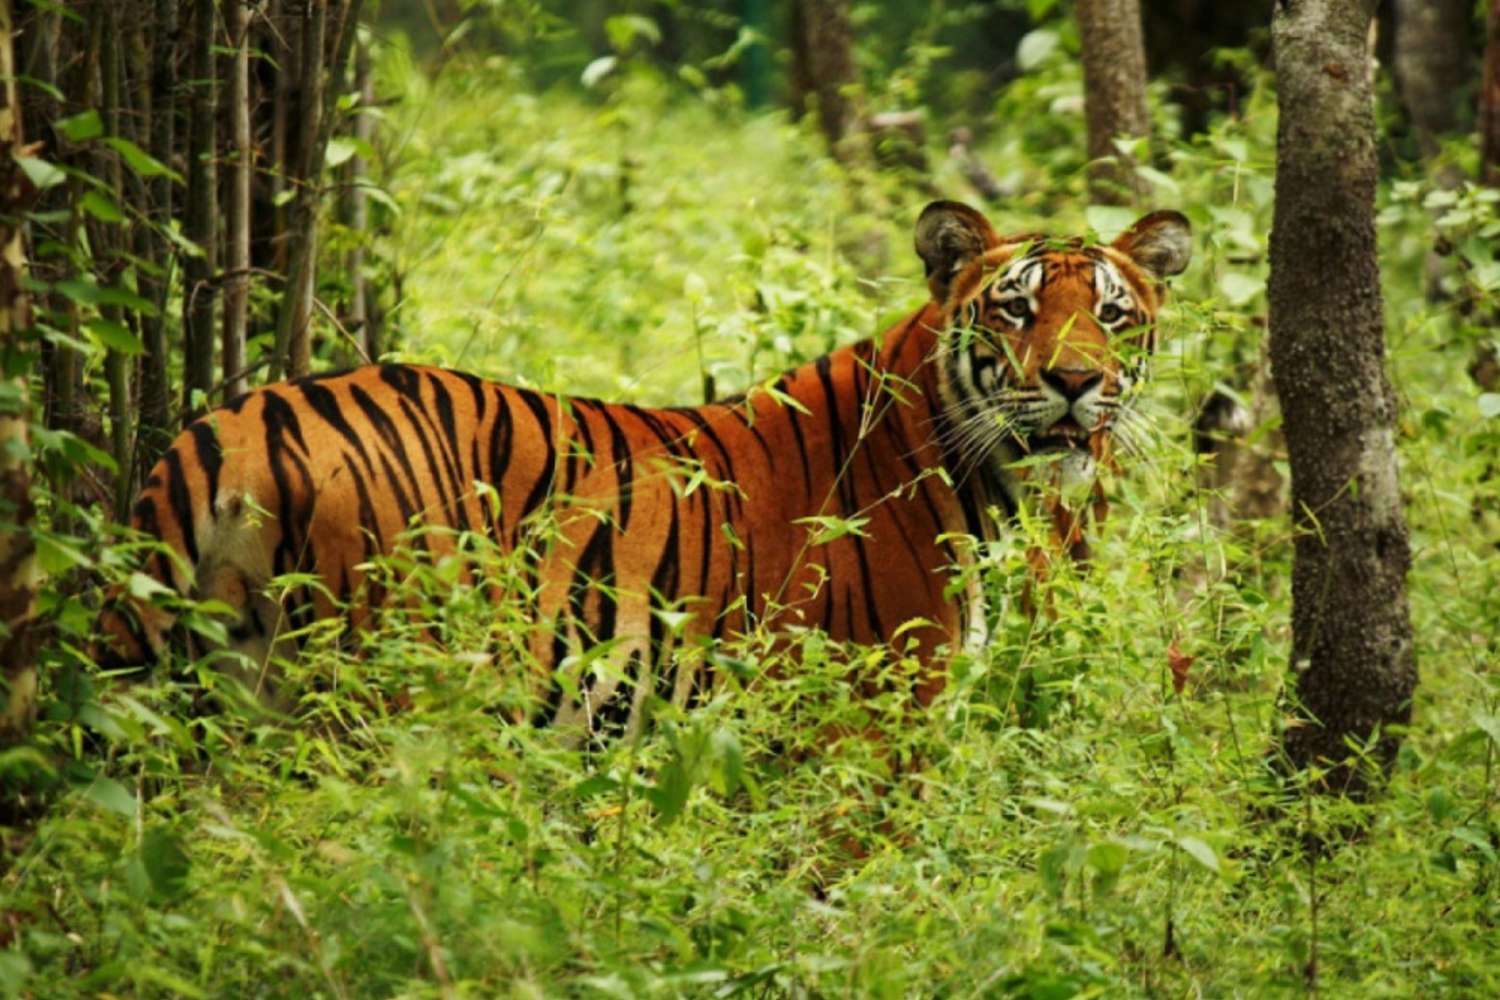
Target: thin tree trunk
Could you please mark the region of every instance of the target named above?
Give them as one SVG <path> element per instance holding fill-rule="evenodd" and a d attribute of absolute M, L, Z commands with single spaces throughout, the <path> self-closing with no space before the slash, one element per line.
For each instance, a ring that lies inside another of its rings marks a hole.
<path fill-rule="evenodd" d="M 105 363 L 108 386 L 111 451 L 116 464 L 114 507 L 116 518 L 123 518 L 128 510 L 133 474 L 132 447 L 131 362 L 129 356 L 117 349 L 108 349 Z M 106 135 L 121 135 L 121 100 L 120 29 L 117 6 L 109 2 L 95 6 L 92 47 L 99 78 L 100 111 Z M 125 267 L 123 224 L 93 219 L 89 227 L 92 253 L 100 283 L 108 287 L 119 283 Z M 122 205 L 124 189 L 122 168 L 116 151 L 100 147 L 95 173 L 103 179 L 115 205 Z M 101 319 L 123 329 L 124 313 L 118 305 L 100 305 Z"/>
<path fill-rule="evenodd" d="M 7 404 L 0 408 L 0 681 L 4 681 L 0 696 L 0 745 L 25 737 L 36 714 L 38 682 L 34 659 L 38 643 L 34 617 L 35 601 L 41 579 L 31 527 L 34 518 L 27 444 L 30 410 L 25 377 L 15 383 L 16 392 L 3 394 Z M 24 288 L 26 276 L 21 223 L 35 195 L 14 158 L 23 146 L 13 53 L 11 0 L 0 0 L 0 348 L 8 357 L 26 357 L 32 352 L 30 305 Z"/>
<path fill-rule="evenodd" d="M 217 86 L 213 48 L 215 37 L 215 0 L 194 0 L 194 20 L 190 39 L 192 58 L 192 87 L 186 236 L 200 248 L 201 254 L 188 257 L 184 269 L 184 320 L 186 355 L 183 409 L 187 420 L 197 411 L 193 401 L 195 392 L 207 395 L 214 387 L 215 310 L 218 247 L 217 204 Z"/>
<path fill-rule="evenodd" d="M 23 72 L 44 86 L 30 86 L 22 94 L 23 119 L 21 129 L 24 135 L 48 137 L 52 123 L 62 116 L 57 96 L 62 17 L 60 10 L 41 9 L 34 12 L 23 38 L 27 46 Z M 64 344 L 43 344 L 44 397 L 43 403 L 49 428 L 71 430 L 75 425 L 79 359 L 76 351 Z M 58 212 L 66 211 L 64 185 L 43 193 L 40 209 Z M 41 156 L 56 161 L 57 151 L 44 143 Z M 39 233 L 31 238 L 35 241 L 46 236 Z"/>
<path fill-rule="evenodd" d="M 1424 154 L 1430 156 L 1437 152 L 1437 136 L 1454 131 L 1459 125 L 1459 96 L 1471 79 L 1472 63 L 1469 54 L 1471 0 L 1395 0 L 1394 49 L 1394 70 L 1404 104 L 1408 111 Z"/>
<path fill-rule="evenodd" d="M 354 244 L 347 261 L 350 285 L 349 327 L 362 343 L 367 357 L 372 360 L 379 357 L 379 340 L 368 305 L 369 287 L 364 273 L 369 224 L 369 199 L 364 186 L 368 175 L 368 164 L 362 152 L 357 149 L 349 164 L 348 225 L 353 234 Z M 368 45 L 358 41 L 355 56 L 354 86 L 360 104 L 353 121 L 353 135 L 362 148 L 373 138 L 374 118 L 367 110 L 374 102 L 373 80 Z"/>
<path fill-rule="evenodd" d="M 299 377 L 310 372 L 311 346 L 311 323 L 317 248 L 316 218 L 319 193 L 312 165 L 323 109 L 324 40 L 326 35 L 327 9 L 322 3 L 307 3 L 303 13 L 298 151 L 297 164 L 288 181 L 297 187 L 288 227 L 289 239 L 286 279 L 278 321 L 273 377 Z"/>
<path fill-rule="evenodd" d="M 149 225 L 142 227 L 143 240 L 149 249 L 144 255 L 164 271 L 160 277 L 143 271 L 140 278 L 143 295 L 156 306 L 157 316 L 142 315 L 143 356 L 141 362 L 138 464 L 142 471 L 153 466 L 172 439 L 171 391 L 167 371 L 169 352 L 165 320 L 170 284 L 168 278 L 174 257 L 168 241 L 160 234 L 173 218 L 174 191 L 172 179 L 165 174 L 149 179 L 146 209 Z M 150 59 L 150 81 L 140 102 L 150 122 L 141 124 L 142 131 L 149 130 L 148 147 L 153 157 L 163 163 L 171 163 L 174 153 L 176 109 L 176 42 L 178 19 L 178 0 L 152 0 L 152 28 L 149 35 Z"/>
<path fill-rule="evenodd" d="M 1479 110 L 1481 141 L 1481 162 L 1480 175 L 1483 182 L 1491 186 L 1500 186 L 1500 0 L 1491 0 L 1488 12 L 1486 42 Z"/>
<path fill-rule="evenodd" d="M 796 0 L 793 9 L 793 59 L 794 99 L 800 114 L 809 98 L 815 99 L 820 128 L 834 157 L 846 162 L 856 155 L 854 147 L 860 116 L 860 106 L 851 92 L 859 78 L 853 52 L 853 30 L 849 0 Z"/>
<path fill-rule="evenodd" d="M 286 274 L 289 209 L 283 196 L 295 167 L 288 126 L 293 105 L 293 83 L 300 71 L 297 55 L 302 48 L 291 31 L 294 24 L 301 25 L 301 18 L 287 17 L 286 0 L 269 0 L 268 19 L 272 27 L 268 44 L 279 67 L 275 80 L 270 126 L 271 198 L 274 219 L 271 240 L 273 265 L 278 274 Z M 273 369 L 279 369 L 282 361 L 273 358 Z"/>
<path fill-rule="evenodd" d="M 357 29 L 361 0 L 346 0 L 336 20 L 323 3 L 310 3 L 302 50 L 302 84 L 297 175 L 291 181 L 298 186 L 290 221 L 290 241 L 285 285 L 278 320 L 273 377 L 307 375 L 311 366 L 311 318 L 314 302 L 317 253 L 317 223 L 321 176 L 333 115 L 333 102 L 337 88 L 327 86 L 326 79 L 343 80 Z M 330 57 L 326 41 L 330 22 L 337 25 Z"/>
<path fill-rule="evenodd" d="M 1101 204 L 1130 204 L 1146 192 L 1146 185 L 1136 172 L 1133 159 L 1119 150 L 1115 141 L 1149 138 L 1150 120 L 1146 96 L 1146 67 L 1139 0 L 1078 0 L 1077 17 L 1082 46 L 1091 200 Z"/>
<path fill-rule="evenodd" d="M 1287 439 L 1296 534 L 1293 573 L 1292 656 L 1299 723 L 1284 732 L 1283 748 L 1292 766 L 1328 765 L 1325 787 L 1357 794 L 1366 790 L 1371 776 L 1351 761 L 1347 740 L 1371 745 L 1373 761 L 1388 766 L 1400 742 L 1388 727 L 1409 720 L 1417 673 L 1405 587 L 1410 557 L 1395 455 L 1395 398 L 1384 369 L 1383 314 L 1373 210 L 1378 166 L 1366 35 L 1377 0 L 1279 0 L 1272 27 L 1280 111 L 1269 289 L 1272 366 Z"/>
<path fill-rule="evenodd" d="M 224 12 L 229 41 L 234 48 L 229 89 L 229 114 L 234 161 L 230 176 L 226 244 L 226 281 L 221 358 L 226 398 L 234 398 L 245 391 L 245 348 L 247 336 L 251 222 L 250 209 L 253 150 L 251 138 L 249 72 L 250 33 L 246 0 L 224 0 Z"/>

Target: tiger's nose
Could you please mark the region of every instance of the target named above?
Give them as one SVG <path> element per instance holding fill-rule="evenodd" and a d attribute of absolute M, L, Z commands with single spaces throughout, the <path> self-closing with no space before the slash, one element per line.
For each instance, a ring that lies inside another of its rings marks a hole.
<path fill-rule="evenodd" d="M 1070 402 L 1077 400 L 1102 381 L 1103 374 L 1097 370 L 1068 368 L 1052 368 L 1041 371 L 1040 376 L 1043 381 Z"/>

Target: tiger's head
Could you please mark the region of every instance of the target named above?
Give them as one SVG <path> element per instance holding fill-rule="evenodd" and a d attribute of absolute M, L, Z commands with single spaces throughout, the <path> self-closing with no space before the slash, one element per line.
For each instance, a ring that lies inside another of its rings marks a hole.
<path fill-rule="evenodd" d="M 975 208 L 941 200 L 928 205 L 917 222 L 915 244 L 941 317 L 937 379 L 944 419 L 944 443 L 965 475 L 976 471 L 1014 496 L 1012 466 L 1025 455 L 1059 453 L 1064 480 L 1092 479 L 1095 460 L 1106 454 L 1110 432 L 1119 427 L 1132 393 L 1145 375 L 1146 363 L 1155 346 L 1155 317 L 1165 294 L 1164 279 L 1185 270 L 1191 255 L 1190 224 L 1179 212 L 1160 211 L 1144 216 L 1109 245 L 1031 234 L 1002 237 Z"/>

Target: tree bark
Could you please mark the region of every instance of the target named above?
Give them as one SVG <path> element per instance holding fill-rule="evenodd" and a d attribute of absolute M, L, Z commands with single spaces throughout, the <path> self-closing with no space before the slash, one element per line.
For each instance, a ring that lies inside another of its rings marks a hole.
<path fill-rule="evenodd" d="M 226 239 L 226 277 L 221 357 L 225 398 L 233 398 L 245 392 L 245 347 L 247 338 L 251 224 L 250 209 L 253 151 L 250 123 L 250 79 L 249 75 L 250 29 L 246 0 L 224 0 L 224 13 L 229 42 L 234 50 L 231 66 L 229 93 L 230 138 L 234 156 L 229 182 L 229 200 Z"/>
<path fill-rule="evenodd" d="M 194 391 L 208 394 L 214 386 L 215 311 L 218 246 L 217 98 L 214 52 L 216 17 L 214 0 L 194 0 L 193 32 L 191 37 L 192 83 L 187 217 L 184 234 L 200 248 L 201 254 L 188 257 L 184 267 L 184 326 L 186 351 L 183 407 L 186 421 L 194 414 Z"/>
<path fill-rule="evenodd" d="M 1489 186 L 1500 186 L 1500 0 L 1491 0 L 1488 12 L 1482 83 L 1479 106 L 1481 141 L 1481 180 Z"/>
<path fill-rule="evenodd" d="M 1459 125 L 1459 96 L 1471 79 L 1471 61 L 1469 51 L 1471 0 L 1395 0 L 1394 49 L 1394 70 L 1400 92 L 1425 155 L 1437 153 L 1437 135 L 1454 131 Z"/>
<path fill-rule="evenodd" d="M 1129 204 L 1145 193 L 1145 182 L 1136 174 L 1134 160 L 1118 151 L 1116 139 L 1137 140 L 1150 136 L 1150 120 L 1146 97 L 1146 69 L 1139 0 L 1078 0 L 1077 17 L 1081 37 L 1090 173 L 1090 193 L 1092 201 L 1102 204 Z"/>
<path fill-rule="evenodd" d="M 116 464 L 114 508 L 116 519 L 126 517 L 132 492 L 133 469 L 132 452 L 131 358 L 119 349 L 108 349 L 105 363 L 109 394 L 108 408 L 112 456 Z M 121 136 L 121 43 L 118 7 L 107 3 L 96 6 L 92 14 L 94 39 L 91 45 L 99 79 L 99 107 L 106 135 Z M 101 284 L 111 288 L 120 282 L 126 267 L 124 223 L 90 219 L 89 232 L 95 272 Z M 125 204 L 123 174 L 118 152 L 101 147 L 96 156 L 95 176 L 103 180 L 116 206 Z M 100 305 L 100 318 L 123 329 L 125 321 L 124 310 L 117 304 Z"/>
<path fill-rule="evenodd" d="M 149 224 L 140 227 L 138 253 L 162 269 L 160 277 L 142 268 L 138 278 L 142 295 L 155 305 L 156 315 L 141 315 L 142 348 L 139 394 L 140 408 L 136 450 L 137 468 L 143 477 L 172 440 L 171 389 L 166 371 L 169 352 L 166 336 L 169 284 L 167 277 L 172 257 L 171 244 L 161 235 L 173 218 L 173 181 L 165 174 L 148 179 L 143 208 Z M 139 113 L 136 140 L 164 165 L 172 161 L 175 140 L 177 0 L 150 0 L 151 26 L 148 34 L 138 21 L 133 31 L 133 48 L 139 48 L 150 62 L 136 102 Z"/>
<path fill-rule="evenodd" d="M 849 0 L 797 0 L 793 6 L 793 87 L 796 110 L 801 114 L 810 98 L 815 100 L 820 127 L 834 156 L 844 162 L 853 157 L 861 108 L 851 91 L 859 77 L 854 57 L 853 30 Z"/>
<path fill-rule="evenodd" d="M 301 377 L 309 372 L 311 361 L 311 316 L 313 310 L 318 242 L 317 230 L 319 187 L 338 88 L 327 85 L 326 79 L 343 80 L 357 29 L 362 0 L 345 0 L 337 17 L 324 3 L 312 2 L 306 9 L 307 24 L 303 35 L 300 128 L 297 175 L 290 180 L 298 186 L 289 222 L 290 237 L 285 284 L 278 320 L 273 376 Z M 330 52 L 326 41 L 330 24 L 336 27 Z"/>
<path fill-rule="evenodd" d="M 37 699 L 35 600 L 41 581 L 31 526 L 35 515 L 30 493 L 28 430 L 30 411 L 25 377 L 12 381 L 0 396 L 0 682 L 0 746 L 25 737 L 35 716 Z M 24 286 L 26 275 L 21 222 L 31 205 L 34 193 L 14 158 L 22 150 L 21 111 L 17 101 L 16 74 L 13 53 L 11 0 L 0 0 L 0 351 L 13 358 L 32 356 L 30 305 Z"/>
<path fill-rule="evenodd" d="M 364 273 L 366 260 L 365 244 L 369 237 L 369 199 L 365 186 L 368 176 L 368 164 L 362 152 L 357 150 L 348 165 L 349 192 L 347 202 L 347 220 L 355 241 L 347 260 L 350 288 L 350 299 L 348 312 L 349 328 L 360 340 L 367 358 L 374 361 L 379 355 L 379 338 L 369 307 L 369 284 Z M 360 102 L 353 118 L 353 136 L 359 143 L 368 144 L 374 135 L 374 117 L 367 110 L 374 102 L 372 67 L 368 46 L 358 41 L 355 56 L 354 88 Z"/>
<path fill-rule="evenodd" d="M 1371 745 L 1374 762 L 1388 766 L 1400 742 L 1388 726 L 1408 721 L 1417 677 L 1406 591 L 1410 555 L 1395 455 L 1395 399 L 1384 368 L 1383 313 L 1373 214 L 1378 165 L 1366 35 L 1377 0 L 1279 0 L 1272 23 L 1280 111 L 1269 289 L 1272 369 L 1282 407 L 1291 475 L 1295 547 L 1293 573 L 1292 658 L 1298 719 L 1282 736 L 1286 758 L 1292 766 L 1328 765 L 1325 788 L 1359 794 L 1368 789 L 1371 775 L 1352 761 L 1347 741 Z"/>

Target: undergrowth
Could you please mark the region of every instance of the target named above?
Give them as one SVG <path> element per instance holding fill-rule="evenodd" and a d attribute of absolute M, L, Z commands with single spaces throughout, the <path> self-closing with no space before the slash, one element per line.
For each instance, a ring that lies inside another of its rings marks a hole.
<path fill-rule="evenodd" d="M 647 729 L 583 750 L 522 723 L 533 681 L 495 649 L 524 647 L 524 622 L 452 562 L 395 564 L 391 581 L 407 595 L 354 650 L 317 640 L 287 679 L 300 698 L 287 718 L 265 714 L 204 664 L 126 684 L 79 665 L 86 613 L 59 616 L 77 634 L 48 652 L 55 683 L 41 731 L 50 752 L 6 757 L 8 773 L 55 771 L 56 795 L 34 827 L 9 833 L 0 907 L 0 996 L 1256 996 L 1313 990 L 1357 996 L 1500 995 L 1494 757 L 1500 737 L 1493 664 L 1500 570 L 1492 525 L 1497 426 L 1461 373 L 1478 330 L 1422 293 L 1420 267 L 1439 212 L 1420 177 L 1381 194 L 1391 373 L 1405 404 L 1400 440 L 1415 556 L 1410 589 L 1423 682 L 1390 786 L 1370 805 L 1294 795 L 1265 777 L 1281 726 L 1288 640 L 1288 530 L 1281 520 L 1216 530 L 1196 482 L 1190 423 L 1199 401 L 1259 357 L 1275 110 L 1258 92 L 1236 118 L 1166 150 L 1153 174 L 1156 203 L 1187 212 L 1199 233 L 1195 266 L 1177 283 L 1150 392 L 1155 434 L 1112 486 L 1115 508 L 1087 572 L 1062 571 L 1050 586 L 1055 617 L 1029 618 L 1019 608 L 1028 532 L 1014 529 L 982 561 L 996 619 L 989 649 L 953 662 L 949 689 L 927 709 L 910 704 L 899 683 L 854 684 L 904 665 L 802 635 L 788 648 L 760 638 L 680 655 L 711 660 L 721 683 L 710 702 L 688 713 L 659 705 Z M 406 274 L 400 356 L 574 393 L 653 403 L 698 401 L 705 370 L 727 391 L 880 329 L 923 297 L 909 227 L 927 194 L 871 174 L 859 199 L 806 125 L 686 100 L 647 75 L 625 77 L 608 98 L 528 93 L 503 65 L 460 65 L 432 84 L 396 56 L 384 68 L 406 96 L 385 157 L 393 220 L 383 250 Z M 989 209 L 1001 229 L 1118 229 L 1120 213 L 1082 212 L 1081 121 L 1063 106 L 1077 73 L 1062 64 L 1000 96 L 986 155 L 1014 179 L 1015 199 Z M 963 181 L 942 164 L 934 187 L 959 194 Z"/>

